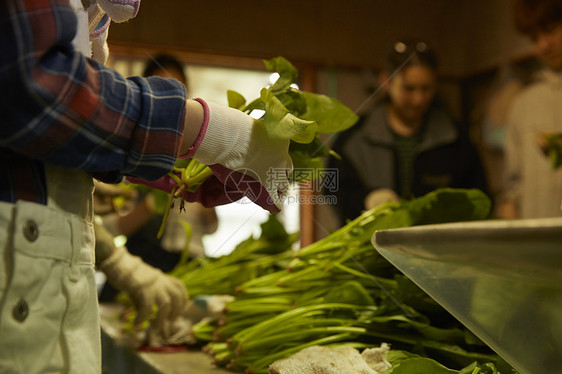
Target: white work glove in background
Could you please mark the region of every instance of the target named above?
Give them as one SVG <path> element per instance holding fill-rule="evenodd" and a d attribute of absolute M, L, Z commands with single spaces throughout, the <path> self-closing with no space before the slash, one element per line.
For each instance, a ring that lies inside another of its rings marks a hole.
<path fill-rule="evenodd" d="M 364 201 L 365 209 L 369 210 L 383 204 L 390 202 L 396 203 L 400 202 L 400 198 L 393 190 L 384 188 L 380 188 L 372 191 L 367 195 Z"/>
<path fill-rule="evenodd" d="M 105 215 L 117 212 L 117 207 L 121 211 L 130 211 L 136 203 L 138 192 L 132 188 L 127 190 L 121 185 L 104 183 L 94 179 L 94 192 L 93 196 L 94 200 L 94 210 L 96 215 Z M 115 198 L 120 198 L 121 202 L 121 206 L 119 207 L 115 206 L 114 201 Z"/>
<path fill-rule="evenodd" d="M 204 319 L 211 320 L 217 320 L 224 317 L 224 313 L 226 304 L 235 298 L 230 295 L 208 295 L 198 297 L 193 300 L 189 300 L 178 317 L 172 320 L 165 320 L 163 324 L 157 328 L 150 326 L 147 331 L 146 344 L 152 347 L 159 347 L 167 345 L 194 344 L 198 342 L 192 333 L 192 326 Z"/>
<path fill-rule="evenodd" d="M 238 110 L 203 100 L 197 99 L 204 108 L 205 116 L 201 133 L 188 155 L 211 167 L 215 175 L 223 182 L 228 178 L 234 178 L 241 190 L 249 193 L 249 198 L 266 209 L 273 204 L 279 211 L 282 206 L 282 200 L 289 187 L 288 175 L 292 172 L 293 164 L 288 152 L 290 141 L 286 139 L 277 139 L 269 136 L 263 123 Z M 234 176 L 233 171 L 238 174 L 239 180 Z"/>
<path fill-rule="evenodd" d="M 97 61 L 103 64 L 106 62 L 109 54 L 107 43 L 108 31 L 111 21 L 121 23 L 129 20 L 133 18 L 137 15 L 140 5 L 141 0 L 82 0 L 84 6 L 88 11 L 89 17 L 91 52 L 91 56 Z"/>
<path fill-rule="evenodd" d="M 189 300 L 186 288 L 181 280 L 165 274 L 160 270 L 152 267 L 142 261 L 139 257 L 131 255 L 123 246 L 115 249 L 111 255 L 101 263 L 100 269 L 104 272 L 109 282 L 118 289 L 128 293 L 136 308 L 137 316 L 134 323 L 140 323 L 151 316 L 153 304 L 159 308 L 155 320 L 151 321 L 151 326 L 157 330 L 163 327 L 169 321 L 178 317 L 184 309 Z"/>

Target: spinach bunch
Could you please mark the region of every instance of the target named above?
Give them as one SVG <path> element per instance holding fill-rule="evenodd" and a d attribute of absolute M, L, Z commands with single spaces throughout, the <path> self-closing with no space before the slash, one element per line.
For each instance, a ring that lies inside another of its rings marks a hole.
<path fill-rule="evenodd" d="M 371 243 L 372 234 L 377 230 L 435 223 L 484 219 L 489 215 L 491 204 L 485 194 L 477 190 L 442 189 L 413 200 L 400 203 L 389 203 L 366 212 L 329 236 L 296 251 L 288 247 L 284 252 L 267 255 L 272 260 L 270 269 L 261 269 L 260 275 L 228 287 L 236 299 L 227 304 L 224 319 L 217 321 L 204 321 L 194 326 L 194 334 L 201 341 L 206 343 L 206 350 L 214 357 L 216 364 L 238 372 L 266 373 L 268 365 L 312 345 L 338 346 L 347 345 L 357 348 L 373 347 L 385 342 L 404 354 L 392 353 L 393 373 L 495 373 L 496 367 L 508 368 L 505 363 L 445 310 L 376 252 Z M 223 272 L 216 262 L 202 267 L 198 272 L 202 277 L 212 277 Z M 203 280 L 186 275 L 182 277 L 189 291 L 193 285 L 197 293 L 206 291 L 197 285 Z M 239 265 L 240 272 L 249 267 L 249 263 Z M 239 258 L 235 251 L 230 256 Z M 449 369 L 442 364 L 458 368 Z"/>

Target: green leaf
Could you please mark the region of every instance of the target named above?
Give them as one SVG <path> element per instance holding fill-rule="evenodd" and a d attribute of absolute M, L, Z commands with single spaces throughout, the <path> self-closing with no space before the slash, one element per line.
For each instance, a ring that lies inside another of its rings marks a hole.
<path fill-rule="evenodd" d="M 166 209 L 166 207 L 168 203 L 169 195 L 163 191 L 155 189 L 154 189 L 150 192 L 152 192 L 154 198 L 155 208 L 155 214 L 159 215 L 163 215 Z"/>
<path fill-rule="evenodd" d="M 332 133 L 344 131 L 355 124 L 358 120 L 358 116 L 346 106 L 336 99 L 323 95 L 306 92 L 303 92 L 306 103 L 306 112 L 301 116 L 303 119 L 312 120 L 318 123 L 318 131 L 321 133 Z"/>
<path fill-rule="evenodd" d="M 324 163 L 322 158 L 309 158 L 301 155 L 295 154 L 290 154 L 293 164 L 294 170 L 290 177 L 290 183 L 298 183 L 302 182 L 309 181 L 320 178 L 322 172 L 323 174 Z"/>
<path fill-rule="evenodd" d="M 429 193 L 421 197 L 408 202 L 409 208 L 418 225 L 424 224 L 424 225 L 437 223 L 463 221 L 479 220 L 488 218 L 491 210 L 491 201 L 485 193 L 477 189 L 462 189 L 444 188 Z"/>
<path fill-rule="evenodd" d="M 405 360 L 413 358 L 419 358 L 420 356 L 410 352 L 399 350 L 395 350 L 393 349 L 388 352 L 386 357 L 387 361 L 393 365 L 395 365 Z"/>
<path fill-rule="evenodd" d="M 289 111 L 296 116 L 301 117 L 306 112 L 307 108 L 305 97 L 303 92 L 291 87 L 285 92 L 275 95 Z"/>
<path fill-rule="evenodd" d="M 435 361 L 427 358 L 420 358 L 413 358 L 407 359 L 402 361 L 396 365 L 382 372 L 381 374 L 458 374 L 458 371 L 449 369 Z"/>
<path fill-rule="evenodd" d="M 330 154 L 330 149 L 324 145 L 318 137 L 316 137 L 312 142 L 305 144 L 292 141 L 289 148 L 289 153 L 291 157 L 295 171 L 291 176 L 292 182 L 297 182 L 308 181 L 319 178 L 324 171 L 324 158 Z"/>
<path fill-rule="evenodd" d="M 317 158 L 318 157 L 327 157 L 330 153 L 330 149 L 316 136 L 312 142 L 304 144 L 301 143 L 291 142 L 289 150 L 290 154 L 298 153 L 303 157 Z"/>
<path fill-rule="evenodd" d="M 254 110 L 264 110 L 265 112 L 265 102 L 260 99 L 262 98 L 257 98 L 250 103 L 244 108 L 241 110 L 247 113 L 251 113 Z"/>
<path fill-rule="evenodd" d="M 289 236 L 282 223 L 278 219 L 276 215 L 270 214 L 268 220 L 261 224 L 261 229 L 262 237 L 266 240 L 274 242 L 275 241 L 283 241 L 287 240 Z"/>
<path fill-rule="evenodd" d="M 282 57 L 276 57 L 270 60 L 265 60 L 264 63 L 267 69 L 275 71 L 280 75 L 279 79 L 270 87 L 271 92 L 276 93 L 283 92 L 289 89 L 290 85 L 296 82 L 297 77 L 298 73 L 297 70 L 289 61 Z"/>
<path fill-rule="evenodd" d="M 402 302 L 413 307 L 419 312 L 436 314 L 441 313 L 446 313 L 444 308 L 417 286 L 413 281 L 401 274 L 396 274 L 394 277 L 397 283 L 396 298 Z"/>
<path fill-rule="evenodd" d="M 182 169 L 186 167 L 190 162 L 193 159 L 188 158 L 186 159 L 182 159 L 178 158 L 175 163 L 174 166 L 176 168 Z"/>
<path fill-rule="evenodd" d="M 494 364 L 490 363 L 485 363 L 481 365 L 475 362 L 458 371 L 457 370 L 449 369 L 435 361 L 431 359 L 422 357 L 405 351 L 394 350 L 390 350 L 387 354 L 386 358 L 388 362 L 392 364 L 392 367 L 382 372 L 381 374 L 500 374 Z"/>
<path fill-rule="evenodd" d="M 278 98 L 273 95 L 266 89 L 262 89 L 261 99 L 265 102 L 265 115 L 263 120 L 269 135 L 275 138 L 290 139 L 300 143 L 308 143 L 314 140 L 318 127 L 314 121 L 303 120 L 290 113 L 288 109 L 284 106 Z"/>
<path fill-rule="evenodd" d="M 347 281 L 346 283 L 334 285 L 333 287 L 329 288 L 322 302 L 327 303 L 343 303 L 359 305 L 366 305 L 375 306 L 374 300 L 371 296 L 359 282 L 355 281 Z"/>
<path fill-rule="evenodd" d="M 229 107 L 237 109 L 242 110 L 246 102 L 246 99 L 239 93 L 235 91 L 231 90 L 227 90 L 227 95 L 228 105 Z"/>

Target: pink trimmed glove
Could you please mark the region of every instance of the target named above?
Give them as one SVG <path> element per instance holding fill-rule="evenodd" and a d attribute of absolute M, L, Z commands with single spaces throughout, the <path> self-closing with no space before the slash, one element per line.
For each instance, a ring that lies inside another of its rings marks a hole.
<path fill-rule="evenodd" d="M 213 173 L 195 192 L 184 192 L 184 199 L 191 202 L 198 201 L 208 208 L 236 201 L 245 196 L 268 211 L 275 213 L 281 211 L 283 199 L 289 187 L 288 177 L 292 171 L 292 161 L 288 153 L 289 139 L 274 139 L 268 135 L 263 123 L 238 110 L 197 99 L 204 109 L 204 122 L 195 144 L 190 149 L 182 158 L 193 158 L 210 167 Z M 166 176 L 154 182 L 148 182 L 138 178 L 127 178 L 130 182 L 143 184 L 169 193 L 176 182 Z"/>
<path fill-rule="evenodd" d="M 199 202 L 204 206 L 209 208 L 234 202 L 244 197 L 244 194 L 233 191 L 227 191 L 227 188 L 214 174 L 205 180 L 195 192 L 188 192 L 184 191 L 182 195 L 183 199 L 190 202 Z M 169 193 L 177 183 L 167 175 L 155 181 L 147 181 L 143 179 L 134 177 L 128 177 L 127 181 L 137 184 L 140 184 Z"/>
<path fill-rule="evenodd" d="M 238 110 L 202 100 L 196 99 L 204 108 L 204 122 L 199 135 L 194 145 L 185 157 L 193 157 L 200 162 L 209 166 L 219 181 L 223 183 L 227 194 L 242 194 L 269 211 L 276 212 L 280 211 L 283 199 L 289 187 L 288 177 L 292 171 L 293 165 L 288 152 L 290 143 L 288 139 L 276 139 L 269 136 L 263 123 Z"/>

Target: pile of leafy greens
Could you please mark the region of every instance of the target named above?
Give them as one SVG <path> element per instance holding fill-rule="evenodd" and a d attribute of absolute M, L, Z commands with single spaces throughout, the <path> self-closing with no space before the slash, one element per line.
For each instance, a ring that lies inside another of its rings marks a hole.
<path fill-rule="evenodd" d="M 269 365 L 312 345 L 336 346 L 347 345 L 358 349 L 378 346 L 384 342 L 393 346 L 388 359 L 394 366 L 384 374 L 418 373 L 422 374 L 449 373 L 511 373 L 512 369 L 500 358 L 445 310 L 388 262 L 372 247 L 371 238 L 376 230 L 445 222 L 485 219 L 489 215 L 491 203 L 485 194 L 477 190 L 442 189 L 413 200 L 386 204 L 366 212 L 329 236 L 296 251 L 291 247 L 296 237 L 287 233 L 273 215 L 264 225 L 261 238 L 252 237 L 241 243 L 230 255 L 179 265 L 172 273 L 182 279 L 192 297 L 216 293 L 235 295 L 235 299 L 226 305 L 225 316 L 222 320 L 204 320 L 193 328 L 194 334 L 214 358 L 216 364 L 237 372 L 266 373 Z"/>

